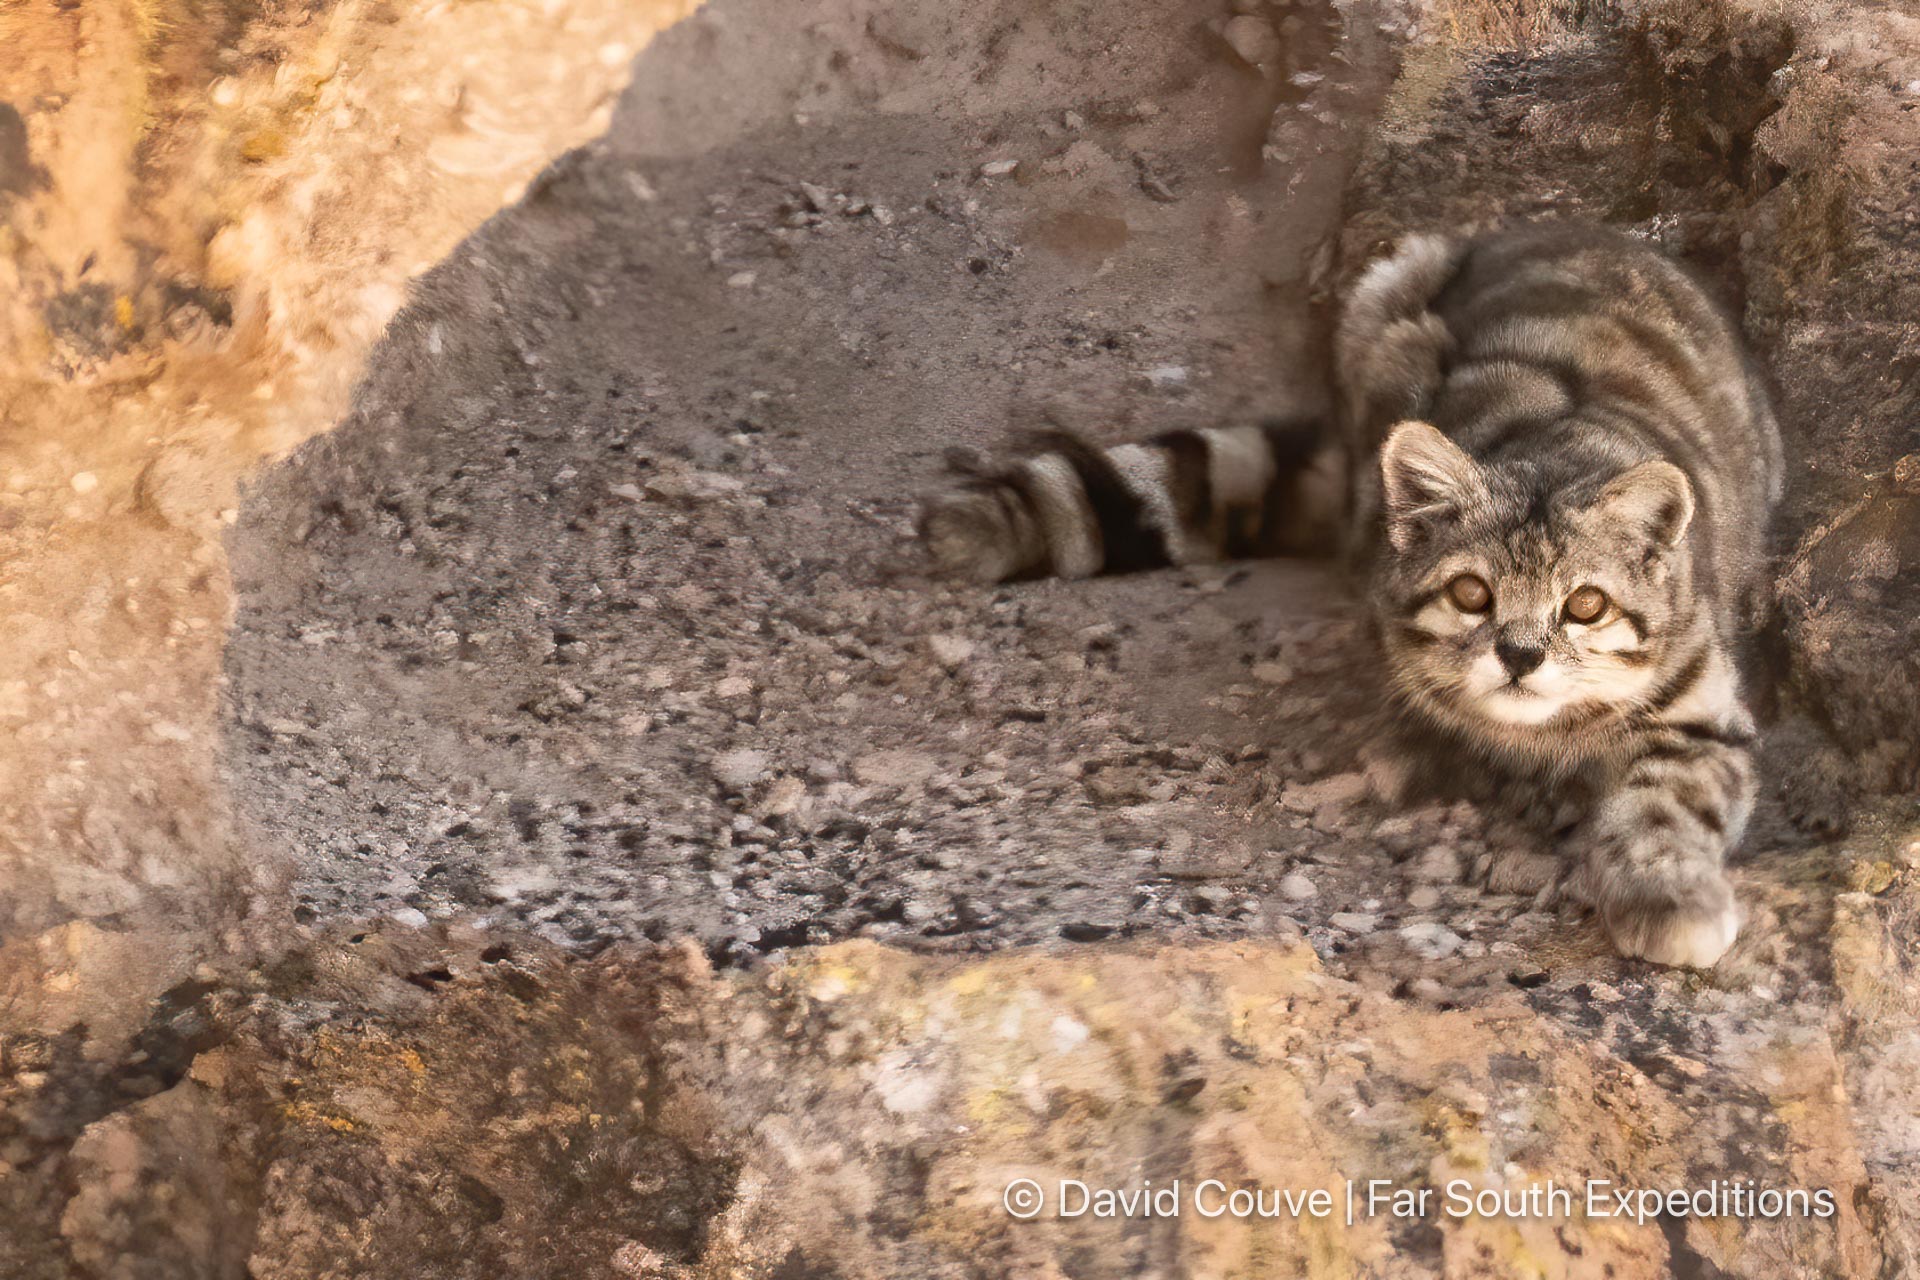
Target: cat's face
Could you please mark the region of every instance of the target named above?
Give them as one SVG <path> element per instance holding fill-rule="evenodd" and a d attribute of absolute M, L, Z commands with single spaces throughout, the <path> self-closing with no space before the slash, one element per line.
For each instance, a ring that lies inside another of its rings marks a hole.
<path fill-rule="evenodd" d="M 1676 644 L 1694 628 L 1684 534 L 1694 508 L 1690 488 L 1680 470 L 1664 462 L 1643 463 L 1582 500 L 1548 490 L 1523 468 L 1482 468 L 1431 426 L 1410 422 L 1395 429 L 1381 455 L 1388 543 L 1376 582 L 1376 599 L 1393 688 L 1404 703 L 1446 725 L 1521 739 L 1593 725 L 1651 704 L 1676 657 Z"/>

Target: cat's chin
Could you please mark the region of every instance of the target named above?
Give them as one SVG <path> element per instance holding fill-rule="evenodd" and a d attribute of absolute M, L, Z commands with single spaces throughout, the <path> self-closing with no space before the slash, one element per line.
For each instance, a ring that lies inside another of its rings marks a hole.
<path fill-rule="evenodd" d="M 1566 709 L 1561 699 L 1548 697 L 1522 689 L 1502 687 L 1477 699 L 1476 710 L 1486 719 L 1500 726 L 1534 727 L 1546 725 Z"/>

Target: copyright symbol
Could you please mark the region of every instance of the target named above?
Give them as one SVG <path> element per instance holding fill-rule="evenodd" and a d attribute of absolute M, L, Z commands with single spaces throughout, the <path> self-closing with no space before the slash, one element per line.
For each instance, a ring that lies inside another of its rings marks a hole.
<path fill-rule="evenodd" d="M 1040 1184 L 1032 1179 L 1022 1178 L 1009 1183 L 1003 1194 L 1003 1203 L 1008 1213 L 1016 1219 L 1031 1219 L 1040 1213 L 1044 1205 L 1044 1193 Z"/>

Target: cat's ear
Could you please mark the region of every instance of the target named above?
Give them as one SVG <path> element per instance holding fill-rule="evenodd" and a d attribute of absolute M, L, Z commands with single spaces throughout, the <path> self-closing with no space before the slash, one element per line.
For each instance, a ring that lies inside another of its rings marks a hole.
<path fill-rule="evenodd" d="M 1394 548 L 1404 550 L 1416 540 L 1422 527 L 1434 520 L 1449 518 L 1485 495 L 1485 485 L 1478 466 L 1469 455 L 1427 422 L 1405 421 L 1393 427 L 1381 448 L 1380 463 L 1387 535 Z"/>
<path fill-rule="evenodd" d="M 1691 484 L 1682 470 L 1668 461 L 1656 460 L 1639 464 L 1608 482 L 1590 509 L 1608 525 L 1632 530 L 1657 547 L 1672 548 L 1685 535 L 1696 506 Z"/>

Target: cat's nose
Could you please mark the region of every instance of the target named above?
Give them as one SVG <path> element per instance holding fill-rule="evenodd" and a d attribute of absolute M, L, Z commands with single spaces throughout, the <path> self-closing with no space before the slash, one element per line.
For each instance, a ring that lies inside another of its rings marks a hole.
<path fill-rule="evenodd" d="M 1495 651 L 1499 661 L 1512 678 L 1518 680 L 1542 666 L 1547 651 L 1543 645 L 1509 637 L 1501 637 L 1496 641 Z"/>

